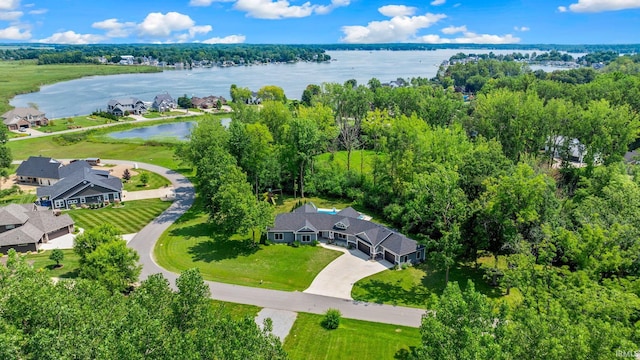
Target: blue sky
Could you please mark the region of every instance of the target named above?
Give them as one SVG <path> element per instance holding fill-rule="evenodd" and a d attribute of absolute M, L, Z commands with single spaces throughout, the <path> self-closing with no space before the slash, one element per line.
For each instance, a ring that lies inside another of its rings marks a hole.
<path fill-rule="evenodd" d="M 542 43 L 573 44 L 640 43 L 640 0 L 427 0 L 423 1 L 333 0 L 99 0 L 0 0 L 0 43 L 25 42 L 76 44 L 99 43 L 181 43 L 185 42 L 222 43 L 325 44 L 334 43 L 514 43 L 529 44 Z"/>

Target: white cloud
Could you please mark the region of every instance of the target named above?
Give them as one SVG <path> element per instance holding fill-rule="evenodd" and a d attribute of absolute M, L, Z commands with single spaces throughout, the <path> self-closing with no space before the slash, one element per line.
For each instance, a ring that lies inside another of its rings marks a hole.
<path fill-rule="evenodd" d="M 38 9 L 32 10 L 28 12 L 31 15 L 40 15 L 44 14 L 48 12 L 48 9 L 44 9 Z"/>
<path fill-rule="evenodd" d="M 31 34 L 29 30 L 21 28 L 17 26 L 10 26 L 0 30 L 0 39 L 5 40 L 27 40 L 31 38 Z"/>
<path fill-rule="evenodd" d="M 569 10 L 564 6 L 558 6 L 558 11 L 561 12 L 566 12 Z"/>
<path fill-rule="evenodd" d="M 322 15 L 327 14 L 333 10 L 340 7 L 345 7 L 349 5 L 350 5 L 350 0 L 332 0 L 330 5 L 326 6 L 323 6 L 319 5 L 314 9 L 314 13 Z"/>
<path fill-rule="evenodd" d="M 616 11 L 620 10 L 640 8 L 640 0 L 578 0 L 578 3 L 576 3 L 569 5 L 569 9 L 573 12 L 593 12 Z M 557 9 L 561 12 L 566 11 L 566 7 L 562 6 Z"/>
<path fill-rule="evenodd" d="M 213 1 L 214 0 L 190 0 L 189 5 L 192 6 L 210 6 Z"/>
<path fill-rule="evenodd" d="M 12 10 L 18 8 L 20 4 L 20 0 L 0 0 L 0 10 Z"/>
<path fill-rule="evenodd" d="M 23 15 L 23 11 L 0 11 L 0 20 L 5 21 L 14 21 L 18 19 Z"/>
<path fill-rule="evenodd" d="M 211 38 L 203 41 L 202 42 L 202 43 L 209 44 L 229 44 L 244 43 L 244 42 L 246 38 L 244 35 L 230 35 L 222 38 L 218 37 Z"/>
<path fill-rule="evenodd" d="M 275 2 L 270 0 L 239 0 L 235 3 L 234 7 L 238 10 L 246 12 L 248 16 L 256 18 L 265 19 L 299 18 L 310 16 L 317 6 L 313 5 L 309 2 L 306 2 L 299 6 L 292 6 L 287 0 L 276 0 Z"/>
<path fill-rule="evenodd" d="M 169 12 L 166 14 L 156 12 L 154 13 L 149 13 L 145 19 L 138 26 L 138 30 L 141 36 L 162 37 L 169 37 L 173 31 L 177 31 L 186 30 L 194 26 L 195 22 L 188 16 L 177 12 Z"/>
<path fill-rule="evenodd" d="M 444 4 L 447 1 L 445 0 L 435 0 L 430 3 L 430 4 L 434 6 L 436 6 Z"/>
<path fill-rule="evenodd" d="M 519 26 L 514 26 L 514 30 L 517 31 L 521 32 L 525 32 L 530 30 L 530 28 L 525 26 L 517 27 Z"/>
<path fill-rule="evenodd" d="M 105 30 L 107 31 L 106 36 L 112 38 L 117 38 L 126 37 L 130 35 L 136 26 L 136 22 L 119 22 L 118 19 L 112 18 L 102 21 L 93 23 L 91 27 L 98 29 Z"/>
<path fill-rule="evenodd" d="M 192 38 L 199 34 L 206 34 L 212 31 L 212 29 L 213 29 L 211 25 L 205 25 L 201 26 L 195 26 L 191 27 L 188 31 L 190 38 Z"/>
<path fill-rule="evenodd" d="M 409 7 L 404 5 L 387 5 L 379 8 L 378 11 L 383 15 L 388 17 L 405 16 L 409 16 L 414 15 L 418 8 L 413 7 Z"/>
<path fill-rule="evenodd" d="M 502 35 L 480 34 L 468 31 L 464 31 L 462 37 L 452 38 L 443 38 L 438 35 L 431 34 L 419 37 L 417 42 L 439 44 L 447 44 L 451 43 L 460 44 L 466 44 L 470 43 L 477 44 L 511 44 L 520 42 L 520 38 L 515 37 L 511 34 Z"/>
<path fill-rule="evenodd" d="M 464 26 L 454 27 L 456 26 L 451 26 L 441 29 L 442 33 L 447 34 L 453 34 L 463 32 L 467 32 L 467 27 L 463 25 Z"/>
<path fill-rule="evenodd" d="M 72 31 L 68 31 L 64 32 L 55 33 L 50 37 L 43 39 L 37 41 L 43 43 L 64 44 L 85 44 L 96 43 L 105 39 L 102 36 L 93 34 L 79 34 Z"/>
<path fill-rule="evenodd" d="M 426 13 L 425 15 L 415 16 L 394 16 L 389 20 L 368 22 L 367 26 L 343 26 L 341 29 L 345 35 L 340 41 L 350 43 L 379 43 L 415 41 L 417 32 L 421 29 L 427 28 L 433 25 L 447 16 L 443 14 L 438 14 Z"/>

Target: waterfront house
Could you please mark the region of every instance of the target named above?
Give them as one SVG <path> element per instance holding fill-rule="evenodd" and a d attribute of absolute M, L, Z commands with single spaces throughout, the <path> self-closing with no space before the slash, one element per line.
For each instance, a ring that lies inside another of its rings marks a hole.
<path fill-rule="evenodd" d="M 3 122 L 9 130 L 18 130 L 22 128 L 28 128 L 36 126 L 44 126 L 48 124 L 48 120 L 43 112 L 33 108 L 16 108 L 7 112 L 2 115 Z"/>
<path fill-rule="evenodd" d="M 165 94 L 160 94 L 155 97 L 151 108 L 159 112 L 163 112 L 170 111 L 177 108 L 177 102 L 167 93 L 163 93 Z"/>
<path fill-rule="evenodd" d="M 47 243 L 48 241 L 73 232 L 74 223 L 70 216 L 66 214 L 60 214 L 46 208 L 31 204 L 12 204 L 0 208 L 0 253 L 5 254 L 11 249 L 14 249 L 18 252 L 37 251 L 42 243 Z"/>
<path fill-rule="evenodd" d="M 267 230 L 267 240 L 278 243 L 292 243 L 296 240 L 302 244 L 309 244 L 315 241 L 323 240 L 343 246 L 356 248 L 366 254 L 372 259 L 385 259 L 393 264 L 414 263 L 422 262 L 426 255 L 424 246 L 400 233 L 365 219 L 364 216 L 351 207 L 338 211 L 334 210 L 330 211 L 319 209 L 312 203 L 296 208 L 293 212 L 276 215 L 275 225 Z"/>
<path fill-rule="evenodd" d="M 107 112 L 113 115 L 118 116 L 125 116 L 130 114 L 139 115 L 146 113 L 147 109 L 145 103 L 137 98 L 131 97 L 127 98 L 115 99 L 109 101 L 107 105 Z"/>

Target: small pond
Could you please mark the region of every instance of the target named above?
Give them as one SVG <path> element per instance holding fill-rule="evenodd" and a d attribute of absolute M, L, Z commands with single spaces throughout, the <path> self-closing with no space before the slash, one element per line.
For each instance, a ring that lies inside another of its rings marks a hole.
<path fill-rule="evenodd" d="M 137 128 L 130 130 L 115 132 L 108 134 L 109 137 L 117 139 L 134 139 L 134 138 L 146 140 L 174 139 L 181 140 L 188 140 L 191 130 L 197 123 L 195 121 L 171 123 Z M 228 127 L 231 120 L 230 118 L 222 118 L 221 122 L 223 126 Z"/>

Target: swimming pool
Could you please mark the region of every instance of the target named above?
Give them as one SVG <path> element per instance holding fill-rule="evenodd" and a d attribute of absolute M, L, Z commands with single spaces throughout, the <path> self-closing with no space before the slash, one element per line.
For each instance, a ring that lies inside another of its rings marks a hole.
<path fill-rule="evenodd" d="M 317 211 L 319 213 L 329 214 L 334 215 L 338 213 L 339 211 L 338 209 L 334 208 L 330 209 L 322 208 L 318 208 Z"/>

